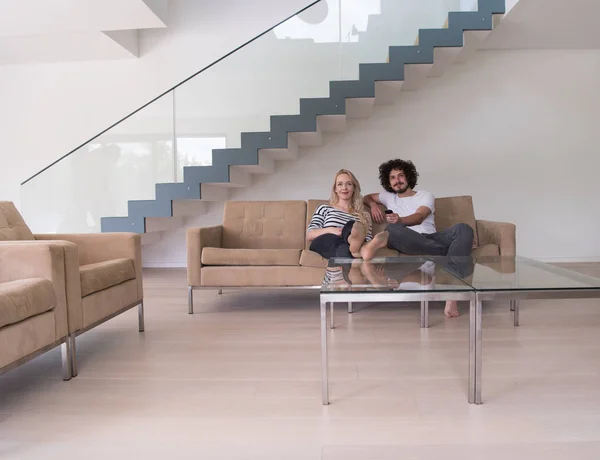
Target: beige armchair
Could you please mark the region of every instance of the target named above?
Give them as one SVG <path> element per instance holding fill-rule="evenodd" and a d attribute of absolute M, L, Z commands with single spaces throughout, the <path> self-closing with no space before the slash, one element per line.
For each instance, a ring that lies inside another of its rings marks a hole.
<path fill-rule="evenodd" d="M 12 202 L 0 202 L 0 245 L 10 245 L 17 241 L 22 245 L 49 245 L 62 248 L 64 255 L 64 268 L 66 281 L 65 294 L 67 305 L 68 330 L 72 352 L 72 375 L 77 376 L 75 337 L 138 305 L 139 332 L 144 331 L 143 291 L 141 257 L 141 235 L 132 233 L 80 234 L 33 234 Z"/>
<path fill-rule="evenodd" d="M 62 349 L 63 379 L 68 380 L 72 377 L 72 345 L 69 335 L 66 292 L 65 261 L 65 252 L 60 246 L 48 244 L 8 244 L 0 243 L 0 375 L 60 345 Z"/>

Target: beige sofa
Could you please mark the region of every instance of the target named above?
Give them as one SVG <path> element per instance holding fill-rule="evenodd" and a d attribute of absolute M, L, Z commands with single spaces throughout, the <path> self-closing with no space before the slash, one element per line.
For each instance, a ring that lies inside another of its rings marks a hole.
<path fill-rule="evenodd" d="M 144 330 L 142 273 L 141 260 L 141 235 L 130 233 L 87 234 L 33 234 L 12 202 L 0 202 L 0 246 L 6 252 L 11 245 L 22 250 L 29 246 L 50 247 L 61 253 L 64 260 L 63 267 L 65 282 L 64 291 L 59 294 L 66 299 L 66 307 L 69 342 L 72 349 L 71 371 L 73 376 L 77 375 L 75 340 L 77 336 L 138 305 L 139 332 Z M 28 259 L 30 264 L 37 265 L 36 259 Z"/>
<path fill-rule="evenodd" d="M 189 314 L 193 313 L 193 290 L 198 289 L 246 288 L 255 287 L 320 287 L 325 274 L 326 260 L 308 249 L 310 243 L 306 241 L 306 229 L 316 207 L 327 200 L 303 201 L 229 201 L 225 203 L 222 225 L 188 229 L 186 237 L 187 243 L 187 265 Z M 514 224 L 476 220 L 471 196 L 453 197 L 437 198 L 435 219 L 438 230 L 442 230 L 456 223 L 463 222 L 469 224 L 475 232 L 475 247 L 473 251 L 474 256 L 514 255 L 516 247 L 516 229 Z M 378 251 L 377 256 L 399 256 L 398 252 L 387 248 Z M 375 224 L 373 230 L 376 234 L 385 228 L 385 224 Z"/>
<path fill-rule="evenodd" d="M 68 327 L 64 252 L 62 248 L 47 244 L 30 245 L 26 244 L 0 244 L 0 375 L 62 344 L 63 379 L 68 380 L 72 375 L 71 365 L 72 361 Z"/>

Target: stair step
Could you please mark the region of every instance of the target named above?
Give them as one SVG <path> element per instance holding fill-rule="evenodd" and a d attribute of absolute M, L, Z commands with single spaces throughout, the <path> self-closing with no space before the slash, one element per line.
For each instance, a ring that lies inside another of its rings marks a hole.
<path fill-rule="evenodd" d="M 275 172 L 275 162 L 272 156 L 267 153 L 269 151 L 262 149 L 258 151 L 258 165 L 240 165 L 230 167 L 232 168 L 239 168 L 249 173 L 256 174 L 270 174 Z"/>
<path fill-rule="evenodd" d="M 405 82 L 403 81 L 376 81 L 375 84 L 375 105 L 390 105 L 395 103 L 401 94 L 401 90 Z"/>
<path fill-rule="evenodd" d="M 192 200 L 201 198 L 199 183 L 195 184 L 175 183 L 160 183 L 155 186 L 157 200 L 165 200 L 169 199 L 174 200 Z"/>
<path fill-rule="evenodd" d="M 221 187 L 214 184 L 202 184 L 200 185 L 202 200 L 208 202 L 215 201 L 219 202 L 229 200 L 229 188 L 225 187 Z"/>
<path fill-rule="evenodd" d="M 317 122 L 319 127 L 324 133 L 329 132 L 344 132 L 347 126 L 346 115 L 319 115 L 317 118 Z"/>
<path fill-rule="evenodd" d="M 321 129 L 317 126 L 317 132 L 293 132 L 289 133 L 290 138 L 300 147 L 310 147 L 319 146 L 323 145 L 323 140 L 322 133 Z"/>
<path fill-rule="evenodd" d="M 330 81 L 330 96 L 333 98 L 345 97 L 346 99 L 357 98 L 375 98 L 373 82 L 357 80 L 344 80 L 340 81 Z"/>
<path fill-rule="evenodd" d="M 154 217 L 158 218 L 163 217 L 170 217 L 173 215 L 172 202 L 169 198 L 169 200 L 164 199 L 162 200 L 128 200 L 128 217 L 138 217 L 142 218 L 147 217 Z"/>
<path fill-rule="evenodd" d="M 276 161 L 288 160 L 292 160 L 298 158 L 298 146 L 292 137 L 286 134 L 288 148 L 274 148 L 260 149 L 258 153 L 265 153 Z"/>
<path fill-rule="evenodd" d="M 367 118 L 371 116 L 374 110 L 375 97 L 371 98 L 354 98 L 346 99 L 346 103 L 347 119 L 358 119 Z M 376 81 L 376 96 L 377 94 L 377 83 L 381 83 Z"/>
<path fill-rule="evenodd" d="M 402 91 L 414 91 L 419 89 L 425 83 L 428 76 L 434 64 L 410 64 L 405 66 L 405 80 L 402 86 Z"/>
<path fill-rule="evenodd" d="M 145 222 L 143 218 L 119 217 L 101 217 L 101 230 L 103 233 L 110 232 L 122 232 L 145 233 Z"/>
<path fill-rule="evenodd" d="M 196 216 L 205 214 L 207 209 L 206 202 L 202 200 L 199 199 L 195 200 L 179 200 L 173 201 L 173 216 L 179 217 Z"/>
<path fill-rule="evenodd" d="M 428 77 L 438 77 L 442 76 L 447 69 L 453 64 L 461 52 L 463 48 L 461 47 L 442 47 L 434 49 L 434 63 L 431 69 L 428 73 Z"/>
<path fill-rule="evenodd" d="M 229 171 L 229 180 L 224 182 L 203 181 L 202 184 L 211 184 L 217 187 L 233 188 L 242 187 L 250 187 L 252 184 L 252 176 L 246 171 L 240 168 L 231 167 Z"/>
<path fill-rule="evenodd" d="M 230 175 L 229 166 L 226 164 L 217 163 L 210 166 L 184 166 L 183 171 L 184 183 L 188 184 L 203 183 L 225 183 L 230 181 Z M 218 161 L 218 156 L 213 157 L 213 162 Z"/>

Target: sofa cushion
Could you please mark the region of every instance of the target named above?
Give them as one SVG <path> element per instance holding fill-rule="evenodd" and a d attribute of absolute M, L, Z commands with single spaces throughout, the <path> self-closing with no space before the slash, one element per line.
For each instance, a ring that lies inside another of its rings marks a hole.
<path fill-rule="evenodd" d="M 300 257 L 300 266 L 307 267 L 323 268 L 327 267 L 328 261 L 319 254 L 313 251 L 309 250 L 303 250 Z"/>
<path fill-rule="evenodd" d="M 217 266 L 298 266 L 300 259 L 300 249 L 230 249 L 206 247 L 202 249 L 201 262 L 204 265 Z"/>
<path fill-rule="evenodd" d="M 14 324 L 36 315 L 43 313 L 52 309 L 57 305 L 56 297 L 52 283 L 48 279 L 40 278 L 29 278 L 31 279 L 17 280 L 0 284 L 0 328 L 10 324 Z"/>
<path fill-rule="evenodd" d="M 129 280 L 135 279 L 135 270 L 133 260 L 126 258 L 121 258 L 90 264 L 80 266 L 81 292 L 81 296 L 84 297 L 91 294 L 114 286 Z"/>
<path fill-rule="evenodd" d="M 473 205 L 471 196 L 459 196 L 455 197 L 435 198 L 435 223 L 437 231 L 446 229 L 457 223 L 466 223 L 474 230 L 474 244 L 476 248 L 478 244 L 477 228 Z"/>
<path fill-rule="evenodd" d="M 233 267 L 205 266 L 201 268 L 201 285 L 207 287 L 248 287 L 252 286 L 269 287 L 279 287 L 292 286 L 320 288 L 325 275 L 325 270 L 321 268 L 294 266 L 296 267 L 286 266 L 282 267 L 272 266 L 239 266 Z"/>
<path fill-rule="evenodd" d="M 12 202 L 0 201 L 0 241 L 27 240 L 34 240 L 33 234 Z"/>
<path fill-rule="evenodd" d="M 225 205 L 222 229 L 222 247 L 230 249 L 300 249 L 304 248 L 306 211 L 306 202 L 302 201 L 227 201 Z"/>

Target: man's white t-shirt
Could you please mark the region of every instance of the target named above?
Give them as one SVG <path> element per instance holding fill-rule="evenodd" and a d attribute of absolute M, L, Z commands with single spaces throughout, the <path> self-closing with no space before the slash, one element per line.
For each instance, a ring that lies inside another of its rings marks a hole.
<path fill-rule="evenodd" d="M 419 233 L 428 234 L 435 233 L 436 231 L 434 215 L 435 211 L 435 201 L 434 196 L 428 191 L 418 190 L 415 195 L 408 197 L 400 197 L 396 194 L 385 191 L 380 192 L 379 197 L 380 202 L 395 213 L 401 217 L 405 217 L 414 214 L 420 206 L 425 206 L 432 210 L 431 212 L 420 225 L 409 226 L 409 228 Z"/>

